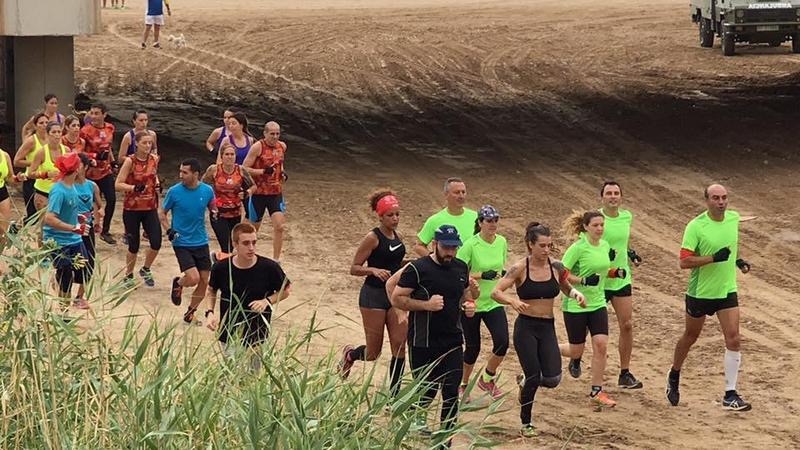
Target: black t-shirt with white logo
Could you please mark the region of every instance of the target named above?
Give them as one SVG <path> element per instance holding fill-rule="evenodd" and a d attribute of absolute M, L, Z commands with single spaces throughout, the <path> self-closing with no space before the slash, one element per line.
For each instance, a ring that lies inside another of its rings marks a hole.
<path fill-rule="evenodd" d="M 403 272 L 398 283 L 398 287 L 413 288 L 411 299 L 427 301 L 434 295 L 441 295 L 444 299 L 444 309 L 435 312 L 425 311 L 410 311 L 409 320 L 408 340 L 411 346 L 427 348 L 450 348 L 462 345 L 463 341 L 463 334 L 460 322 L 461 310 L 461 301 L 464 291 L 469 285 L 468 268 L 466 264 L 456 258 L 448 265 L 439 265 L 430 256 L 413 261 Z"/>
<path fill-rule="evenodd" d="M 393 239 L 387 237 L 376 227 L 372 231 L 377 237 L 379 242 L 377 247 L 371 252 L 367 259 L 367 266 L 388 270 L 393 274 L 400 269 L 404 256 L 405 258 L 406 249 L 399 235 L 395 231 Z M 381 288 L 385 287 L 386 282 L 372 275 L 368 275 L 365 280 L 365 284 L 372 286 Z"/>

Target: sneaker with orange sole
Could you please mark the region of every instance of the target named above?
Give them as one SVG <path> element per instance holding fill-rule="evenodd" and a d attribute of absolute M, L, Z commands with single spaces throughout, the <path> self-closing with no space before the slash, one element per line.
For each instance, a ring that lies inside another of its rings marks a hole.
<path fill-rule="evenodd" d="M 612 408 L 616 406 L 617 402 L 610 397 L 605 391 L 602 390 L 593 396 L 590 396 L 591 402 L 593 406 L 601 408 Z"/>

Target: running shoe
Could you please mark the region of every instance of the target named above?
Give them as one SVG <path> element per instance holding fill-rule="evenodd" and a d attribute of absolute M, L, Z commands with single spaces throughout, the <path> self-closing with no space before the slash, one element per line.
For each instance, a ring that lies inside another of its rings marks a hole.
<path fill-rule="evenodd" d="M 144 284 L 149 287 L 154 287 L 155 284 L 154 281 L 153 275 L 150 269 L 146 269 L 142 267 L 139 272 L 139 274 L 143 279 Z"/>
<path fill-rule="evenodd" d="M 625 389 L 639 389 L 643 388 L 643 383 L 635 378 L 635 376 L 631 372 L 627 372 L 620 375 L 618 382 L 618 387 Z"/>
<path fill-rule="evenodd" d="M 724 396 L 722 403 L 723 409 L 734 411 L 748 411 L 752 409 L 752 405 L 742 399 L 736 391 L 732 391 Z"/>
<path fill-rule="evenodd" d="M 522 437 L 530 438 L 538 436 L 538 432 L 534 427 L 532 424 L 526 424 L 521 427 L 520 433 Z"/>
<path fill-rule="evenodd" d="M 342 355 L 340 360 L 337 366 L 338 371 L 342 379 L 348 379 L 349 375 L 354 362 L 350 359 L 349 354 L 354 348 L 353 346 L 349 345 L 345 345 L 342 349 Z"/>
<path fill-rule="evenodd" d="M 484 382 L 482 376 L 479 376 L 477 384 L 478 388 L 490 394 L 494 400 L 502 397 L 503 393 L 496 385 L 494 379 L 488 382 Z"/>
<path fill-rule="evenodd" d="M 72 305 L 73 307 L 78 309 L 85 310 L 90 308 L 90 306 L 86 299 L 85 299 L 81 297 L 76 297 L 73 301 Z"/>
<path fill-rule="evenodd" d="M 579 359 L 570 359 L 569 366 L 568 364 L 568 368 L 570 375 L 574 378 L 578 378 L 580 377 L 582 372 L 581 369 L 581 360 Z"/>
<path fill-rule="evenodd" d="M 194 322 L 195 318 L 195 313 L 197 309 L 193 307 L 189 306 L 187 310 L 183 317 L 183 321 L 188 324 L 192 324 Z"/>
<path fill-rule="evenodd" d="M 598 407 L 602 407 L 611 408 L 615 407 L 617 403 L 604 391 L 602 390 L 595 395 L 590 397 L 592 404 Z"/>
<path fill-rule="evenodd" d="M 172 283 L 171 296 L 171 300 L 174 305 L 180 306 L 182 301 L 182 293 L 183 287 L 179 283 L 181 277 L 174 277 Z"/>
<path fill-rule="evenodd" d="M 142 50 L 146 49 L 146 43 L 141 43 L 141 49 L 144 49 Z"/>
<path fill-rule="evenodd" d="M 160 49 L 161 47 L 160 43 L 158 42 L 157 42 L 153 44 L 153 48 L 155 48 Z"/>
<path fill-rule="evenodd" d="M 679 402 L 680 397 L 679 388 L 679 381 L 673 380 L 668 377 L 668 384 L 666 390 L 666 395 L 668 400 L 672 406 L 677 406 Z"/>
<path fill-rule="evenodd" d="M 467 386 L 462 384 L 460 384 L 458 393 L 459 397 L 464 404 L 467 404 L 471 402 L 471 398 L 469 394 L 466 391 Z"/>
<path fill-rule="evenodd" d="M 104 232 L 99 235 L 100 239 L 109 244 L 110 245 L 116 245 L 117 242 L 111 234 L 107 232 Z"/>

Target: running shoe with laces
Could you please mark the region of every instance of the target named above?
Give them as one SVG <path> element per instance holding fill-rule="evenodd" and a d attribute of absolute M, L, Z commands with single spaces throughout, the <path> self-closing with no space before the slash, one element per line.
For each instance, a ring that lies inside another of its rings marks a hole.
<path fill-rule="evenodd" d="M 668 382 L 666 390 L 666 396 L 668 400 L 672 406 L 677 406 L 679 402 L 680 397 L 679 388 L 679 381 L 670 379 L 668 375 Z"/>
<path fill-rule="evenodd" d="M 350 345 L 345 345 L 342 349 L 341 354 L 341 358 L 338 363 L 337 368 L 340 375 L 342 379 L 346 379 L 349 377 L 350 371 L 354 363 L 354 361 L 350 359 L 349 355 L 352 350 L 354 350 L 354 347 Z"/>
<path fill-rule="evenodd" d="M 582 372 L 581 367 L 581 360 L 579 359 L 570 359 L 570 361 L 568 365 L 568 369 L 570 374 L 573 378 L 578 378 L 580 377 Z"/>
<path fill-rule="evenodd" d="M 142 267 L 139 272 L 139 274 L 143 279 L 144 284 L 149 287 L 154 287 L 155 284 L 154 281 L 153 275 L 150 269 Z"/>
<path fill-rule="evenodd" d="M 639 389 L 643 388 L 643 383 L 635 378 L 635 376 L 630 372 L 625 372 L 619 376 L 618 387 L 625 389 Z"/>
<path fill-rule="evenodd" d="M 174 305 L 180 306 L 182 301 L 182 293 L 183 287 L 179 283 L 181 277 L 174 277 L 172 283 L 171 296 L 171 300 Z"/>
<path fill-rule="evenodd" d="M 727 392 L 723 399 L 722 402 L 723 409 L 734 411 L 748 411 L 752 409 L 752 405 L 741 398 L 738 393 L 734 390 L 734 391 Z"/>
<path fill-rule="evenodd" d="M 538 436 L 538 432 L 534 427 L 532 424 L 526 424 L 521 427 L 520 431 L 520 435 L 523 437 L 529 438 L 536 437 Z"/>
<path fill-rule="evenodd" d="M 503 393 L 497 386 L 494 379 L 490 380 L 489 382 L 485 382 L 482 376 L 480 376 L 477 383 L 478 388 L 479 388 L 485 392 L 489 393 L 495 400 L 502 397 Z"/>
<path fill-rule="evenodd" d="M 611 408 L 615 407 L 617 403 L 604 391 L 602 390 L 593 396 L 590 396 L 591 403 L 595 406 L 600 407 Z"/>

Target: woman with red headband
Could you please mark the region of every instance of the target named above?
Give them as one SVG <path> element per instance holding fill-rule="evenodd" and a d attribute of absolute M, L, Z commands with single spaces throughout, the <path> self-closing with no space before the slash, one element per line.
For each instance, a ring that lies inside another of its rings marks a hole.
<path fill-rule="evenodd" d="M 401 268 L 406 250 L 400 236 L 396 231 L 400 217 L 400 206 L 396 195 L 387 188 L 375 192 L 369 196 L 370 206 L 379 218 L 379 226 L 370 231 L 364 238 L 358 248 L 350 270 L 351 275 L 366 277 L 359 296 L 359 304 L 366 337 L 366 344 L 355 348 L 347 344 L 343 349 L 339 369 L 341 376 L 347 378 L 354 362 L 358 360 L 371 361 L 377 359 L 381 352 L 384 338 L 384 327 L 388 330 L 392 356 L 390 367 L 390 391 L 394 397 L 399 391 L 405 360 L 405 344 L 407 332 L 407 316 L 404 312 L 392 307 L 388 298 L 385 285 L 387 279 Z"/>
<path fill-rule="evenodd" d="M 75 279 L 82 279 L 88 257 L 82 238 L 88 232 L 87 215 L 81 214 L 79 194 L 74 185 L 81 162 L 77 152 L 70 152 L 57 158 L 54 164 L 58 171 L 57 180 L 51 188 L 49 194 L 46 213 L 44 217 L 43 238 L 45 242 L 54 242 L 56 246 L 54 253 L 53 266 L 56 270 L 56 278 L 59 288 L 59 295 L 62 299 L 62 306 L 65 310 L 70 304 L 71 296 L 70 292 L 72 284 Z M 83 298 L 74 300 L 73 306 L 79 309 L 86 309 L 90 307 Z"/>

